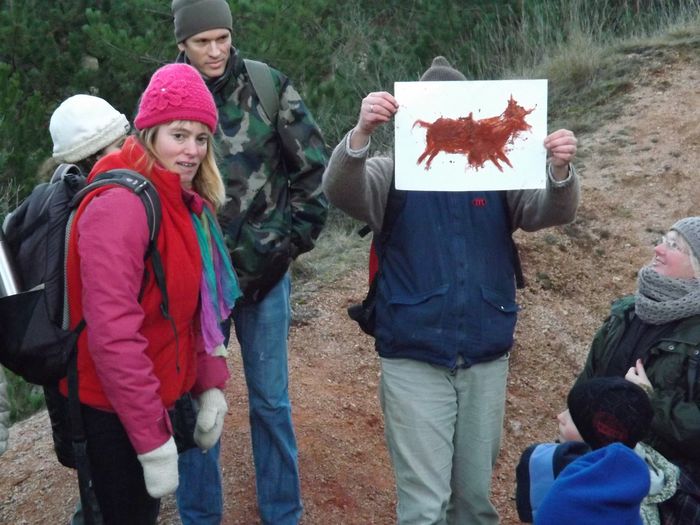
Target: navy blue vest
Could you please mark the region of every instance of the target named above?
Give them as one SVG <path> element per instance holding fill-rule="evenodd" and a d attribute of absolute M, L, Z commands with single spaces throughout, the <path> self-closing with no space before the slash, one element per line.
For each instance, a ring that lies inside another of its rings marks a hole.
<path fill-rule="evenodd" d="M 377 350 L 382 357 L 410 358 L 451 368 L 456 366 L 458 356 L 462 356 L 465 366 L 495 359 L 509 351 L 512 345 L 518 307 L 515 300 L 514 258 L 509 221 L 504 192 L 428 192 L 407 191 L 404 207 L 396 218 L 389 237 L 383 245 L 378 239 L 378 251 L 381 255 L 381 273 L 378 280 L 375 336 Z"/>

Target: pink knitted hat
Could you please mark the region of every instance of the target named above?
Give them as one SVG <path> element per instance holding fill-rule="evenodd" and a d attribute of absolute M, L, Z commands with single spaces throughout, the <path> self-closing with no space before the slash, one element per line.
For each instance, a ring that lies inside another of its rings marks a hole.
<path fill-rule="evenodd" d="M 204 123 L 213 134 L 217 125 L 218 113 L 212 96 L 199 73 L 194 67 L 183 63 L 173 63 L 162 67 L 155 72 L 141 98 L 138 113 L 134 121 L 135 128 L 141 130 L 177 120 L 188 120 Z"/>

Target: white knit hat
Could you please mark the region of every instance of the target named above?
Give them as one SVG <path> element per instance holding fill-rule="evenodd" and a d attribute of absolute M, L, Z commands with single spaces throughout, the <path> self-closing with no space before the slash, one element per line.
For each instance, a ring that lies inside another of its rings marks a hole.
<path fill-rule="evenodd" d="M 62 102 L 54 112 L 50 120 L 49 130 L 53 141 L 53 158 L 59 162 L 78 162 L 98 152 L 129 133 L 130 126 L 125 116 L 117 111 L 106 101 L 98 97 L 80 94 L 71 97 Z"/>

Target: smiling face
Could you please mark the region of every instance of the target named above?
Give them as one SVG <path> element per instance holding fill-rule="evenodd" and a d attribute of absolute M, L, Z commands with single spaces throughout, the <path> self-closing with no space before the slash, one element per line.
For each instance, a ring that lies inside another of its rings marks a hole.
<path fill-rule="evenodd" d="M 231 45 L 231 32 L 227 29 L 212 29 L 194 35 L 182 42 L 178 44 L 179 49 L 185 52 L 192 66 L 196 68 L 202 76 L 208 79 L 220 77 L 224 72 L 230 55 Z"/>
<path fill-rule="evenodd" d="M 690 250 L 683 238 L 675 230 L 670 230 L 667 234 L 663 236 L 662 241 L 654 248 L 654 256 L 650 264 L 653 269 L 659 274 L 670 278 L 685 279 L 691 279 L 695 276 L 693 267 L 691 261 Z"/>
<path fill-rule="evenodd" d="M 158 127 L 153 145 L 153 151 L 157 159 L 164 168 L 180 176 L 181 185 L 186 189 L 192 189 L 192 183 L 207 152 L 209 146 L 210 136 L 209 130 L 203 123 L 192 121 L 174 121 Z"/>

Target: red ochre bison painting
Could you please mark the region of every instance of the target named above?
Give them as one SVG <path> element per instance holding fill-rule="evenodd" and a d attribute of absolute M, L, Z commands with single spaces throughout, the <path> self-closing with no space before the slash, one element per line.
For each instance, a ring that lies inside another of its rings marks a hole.
<path fill-rule="evenodd" d="M 431 123 L 421 120 L 414 122 L 413 129 L 417 125 L 427 129 L 426 136 L 426 148 L 416 161 L 419 165 L 427 158 L 425 169 L 429 170 L 432 160 L 441 152 L 452 154 L 463 154 L 467 156 L 468 164 L 476 169 L 483 167 L 486 162 L 491 161 L 502 173 L 503 169 L 499 160 L 513 168 L 506 154 L 507 145 L 512 145 L 521 132 L 529 131 L 531 127 L 524 118 L 536 108 L 525 109 L 511 96 L 505 111 L 497 116 L 475 120 L 472 112 L 468 116 L 455 119 L 441 117 Z"/>

